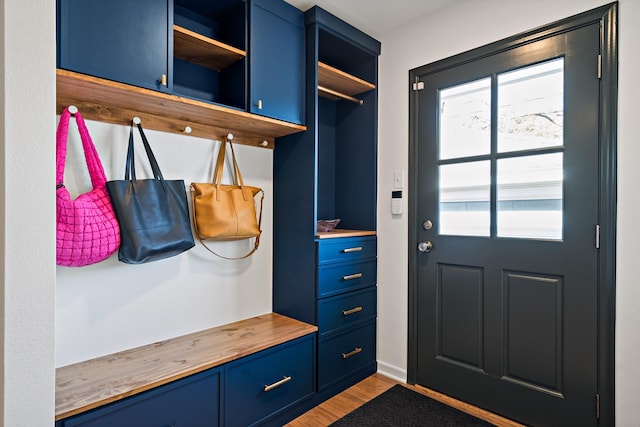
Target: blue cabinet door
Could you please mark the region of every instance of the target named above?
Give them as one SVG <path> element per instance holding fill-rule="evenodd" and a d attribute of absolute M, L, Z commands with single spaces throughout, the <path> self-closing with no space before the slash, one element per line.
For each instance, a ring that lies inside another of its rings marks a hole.
<path fill-rule="evenodd" d="M 357 325 L 367 321 L 375 320 L 377 312 L 377 288 L 373 286 L 366 289 L 337 295 L 333 297 L 318 300 L 318 306 L 317 310 L 319 333 L 323 336 L 338 330 L 343 330 Z"/>
<path fill-rule="evenodd" d="M 376 257 L 377 248 L 375 235 L 365 237 L 350 237 L 344 238 L 322 239 L 317 242 L 317 261 L 319 265 L 332 263 L 358 260 Z"/>
<path fill-rule="evenodd" d="M 318 355 L 318 390 L 321 391 L 363 371 L 372 374 L 376 371 L 376 325 L 374 321 L 360 327 L 329 335 L 320 339 Z"/>
<path fill-rule="evenodd" d="M 58 0 L 58 67 L 65 69 L 151 89 L 162 89 L 162 75 L 169 75 L 169 48 L 172 44 L 173 0 L 168 0 Z"/>
<path fill-rule="evenodd" d="M 254 113 L 299 124 L 304 124 L 304 103 L 305 69 L 304 65 L 305 45 L 304 15 L 301 11 L 281 0 L 251 0 L 250 17 L 249 76 L 249 111 Z"/>
<path fill-rule="evenodd" d="M 288 409 L 305 400 L 313 397 L 315 380 L 315 333 L 261 352 L 228 364 L 225 368 L 225 425 L 230 426 L 247 426 L 260 425 L 271 417 Z"/>
<path fill-rule="evenodd" d="M 88 412 L 60 421 L 55 427 L 107 427 L 124 426 L 147 427 L 176 426 L 216 427 L 221 425 L 222 405 L 221 401 L 222 373 L 221 369 L 211 369 L 124 399 Z"/>
<path fill-rule="evenodd" d="M 375 285 L 376 283 L 376 260 L 372 259 L 360 262 L 342 263 L 319 266 L 317 273 L 317 282 L 318 298 L 323 298 L 342 293 Z"/>

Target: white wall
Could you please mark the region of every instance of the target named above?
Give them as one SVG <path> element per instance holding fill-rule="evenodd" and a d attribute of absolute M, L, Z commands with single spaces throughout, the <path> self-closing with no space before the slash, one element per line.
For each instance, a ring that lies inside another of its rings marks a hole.
<path fill-rule="evenodd" d="M 408 170 L 408 71 L 412 69 L 608 3 L 601 0 L 545 0 L 527 1 L 476 0 L 458 2 L 429 16 L 422 17 L 398 31 L 381 38 L 383 49 L 380 66 L 379 180 L 378 269 L 379 304 L 378 357 L 380 370 L 401 378 L 406 378 L 407 360 L 407 313 L 408 215 L 396 219 L 391 216 L 389 202 L 394 170 Z M 640 147 L 637 143 L 637 101 L 640 97 L 640 87 L 637 82 L 640 74 L 640 32 L 637 23 L 640 18 L 640 3 L 636 0 L 621 0 L 619 11 L 619 66 L 618 203 L 616 369 L 616 420 L 619 427 L 637 425 L 636 411 L 640 396 L 640 368 L 637 362 L 640 343 L 637 332 L 640 322 L 640 311 L 637 306 L 640 296 L 634 265 L 639 252 L 635 244 L 640 236 L 640 226 L 637 213 L 640 205 L 637 195 L 637 184 L 640 180 L 640 168 L 636 167 L 640 154 Z"/>
<path fill-rule="evenodd" d="M 55 63 L 55 1 L 0 1 L 0 161 L 0 239 L 0 305 L 1 341 L 0 368 L 3 372 L 0 405 L 0 425 L 15 427 L 23 426 L 27 427 L 52 425 L 54 409 L 54 326 L 55 267 L 54 166 L 54 146 L 52 136 L 55 129 L 55 83 L 53 71 Z"/>
<path fill-rule="evenodd" d="M 178 256 L 141 265 L 130 265 L 118 261 L 116 253 L 103 262 L 83 267 L 57 267 L 56 304 L 56 366 L 61 366 L 261 314 L 271 312 L 272 246 L 272 205 L 273 197 L 272 150 L 233 144 L 246 184 L 262 187 L 265 191 L 262 239 L 259 250 L 248 259 L 239 261 L 222 260 L 209 253 L 196 240 L 196 247 Z M 217 141 L 145 130 L 165 179 L 183 179 L 187 186 L 192 182 L 211 182 L 213 157 L 219 145 Z M 108 179 L 123 179 L 129 128 L 87 120 L 87 126 L 101 158 Z M 73 197 L 91 188 L 74 119 L 71 119 L 65 182 Z M 220 254 L 237 256 L 248 252 L 252 242 L 246 240 L 239 242 L 217 242 L 209 245 Z M 147 178 L 152 176 L 137 129 L 135 133 L 137 178 Z"/>

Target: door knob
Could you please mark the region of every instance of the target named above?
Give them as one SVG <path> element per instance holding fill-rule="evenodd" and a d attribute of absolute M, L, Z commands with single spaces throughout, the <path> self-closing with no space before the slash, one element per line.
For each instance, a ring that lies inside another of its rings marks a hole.
<path fill-rule="evenodd" d="M 433 245 L 431 241 L 427 241 L 425 242 L 420 242 L 418 245 L 418 250 L 421 252 L 429 252 L 433 249 Z"/>

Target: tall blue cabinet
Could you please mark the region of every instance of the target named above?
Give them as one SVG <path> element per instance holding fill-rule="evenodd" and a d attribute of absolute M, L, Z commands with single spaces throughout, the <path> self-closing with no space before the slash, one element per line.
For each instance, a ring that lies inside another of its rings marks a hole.
<path fill-rule="evenodd" d="M 379 42 L 317 6 L 305 12 L 307 81 L 306 86 L 306 132 L 279 138 L 274 151 L 274 250 L 273 307 L 274 311 L 318 326 L 318 393 L 321 398 L 334 394 L 376 371 L 376 231 L 378 70 Z M 318 220 L 341 219 L 338 227 L 330 232 L 318 231 Z"/>
<path fill-rule="evenodd" d="M 140 112 L 152 129 L 182 133 L 185 125 L 193 126 L 193 135 L 212 139 L 236 130 L 244 142 L 265 147 L 275 142 L 273 161 L 274 189 L 273 311 L 318 327 L 318 332 L 306 337 L 289 352 L 258 356 L 230 364 L 197 383 L 183 382 L 167 387 L 181 399 L 206 388 L 218 403 L 200 414 L 187 411 L 185 419 L 203 418 L 224 425 L 279 425 L 376 371 L 377 244 L 376 235 L 378 70 L 380 42 L 317 6 L 303 12 L 281 0 L 111 0 L 106 6 L 104 0 L 58 0 L 57 109 L 76 101 L 86 118 L 124 124 Z M 299 370 L 304 386 L 266 406 L 253 405 L 251 411 L 244 411 L 243 381 L 260 379 L 263 373 L 278 366 L 273 360 Z M 165 388 L 121 403 L 140 417 L 152 411 L 146 398 L 160 392 L 163 401 Z M 318 220 L 341 219 L 338 228 L 327 233 L 318 229 Z M 107 407 L 95 411 L 108 422 L 120 416 Z M 90 413 L 59 421 L 57 425 L 75 425 Z M 165 412 L 174 414 L 171 402 Z"/>

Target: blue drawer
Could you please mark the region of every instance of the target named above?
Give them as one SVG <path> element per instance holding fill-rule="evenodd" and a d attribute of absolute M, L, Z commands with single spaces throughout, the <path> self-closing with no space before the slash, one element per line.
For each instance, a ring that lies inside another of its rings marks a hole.
<path fill-rule="evenodd" d="M 220 418 L 221 369 L 212 369 L 153 389 L 76 416 L 68 418 L 57 423 L 55 427 L 107 427 L 122 426 L 153 427 L 174 425 L 179 426 L 195 426 L 212 427 L 221 425 Z"/>
<path fill-rule="evenodd" d="M 305 399 L 314 396 L 314 379 L 315 365 L 314 360 L 315 344 L 315 333 L 231 363 L 225 369 L 225 406 L 226 426 L 244 426 L 255 425 Z"/>
<path fill-rule="evenodd" d="M 352 261 L 376 257 L 376 236 L 369 236 L 367 237 L 337 238 L 319 240 L 317 243 L 317 262 L 319 265 L 336 262 Z"/>
<path fill-rule="evenodd" d="M 318 370 L 318 385 L 319 391 L 349 376 L 359 369 L 375 362 L 376 352 L 376 336 L 375 321 L 345 332 L 321 339 L 319 343 Z"/>
<path fill-rule="evenodd" d="M 372 287 L 359 291 L 351 292 L 324 299 L 318 301 L 318 326 L 321 334 L 331 332 L 337 329 L 352 326 L 361 322 L 374 319 L 376 317 L 377 309 L 376 287 Z"/>
<path fill-rule="evenodd" d="M 360 262 L 333 264 L 325 265 L 318 267 L 318 297 L 321 298 L 374 285 L 376 284 L 376 259 Z"/>

